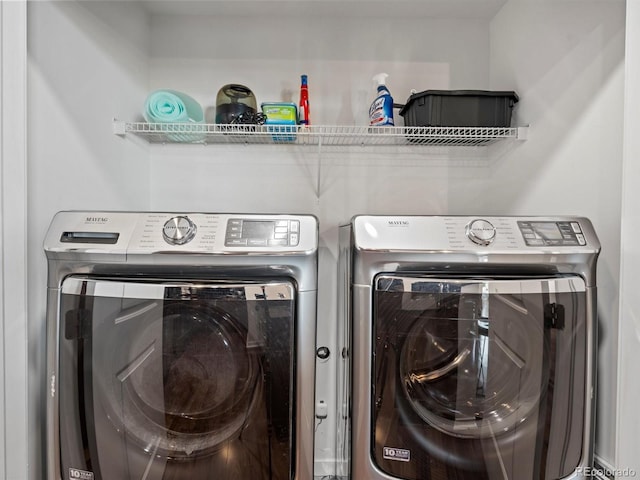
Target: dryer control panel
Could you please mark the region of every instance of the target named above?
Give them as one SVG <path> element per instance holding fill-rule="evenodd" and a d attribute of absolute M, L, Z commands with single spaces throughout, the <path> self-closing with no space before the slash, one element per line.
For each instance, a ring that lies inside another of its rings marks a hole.
<path fill-rule="evenodd" d="M 520 252 L 525 253 L 554 251 L 560 253 L 598 251 L 600 246 L 590 221 L 583 217 L 515 217 L 427 216 L 358 216 L 353 219 L 354 238 L 356 247 L 363 250 L 375 251 L 454 252 L 467 252 L 476 254 L 493 253 L 509 253 Z"/>

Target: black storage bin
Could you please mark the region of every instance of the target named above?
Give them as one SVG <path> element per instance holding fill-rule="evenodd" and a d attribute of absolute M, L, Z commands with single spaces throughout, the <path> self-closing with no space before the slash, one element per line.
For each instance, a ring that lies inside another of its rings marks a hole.
<path fill-rule="evenodd" d="M 510 127 L 513 106 L 519 99 L 516 93 L 512 91 L 495 91 L 461 90 L 450 91 L 440 90 L 427 90 L 410 96 L 407 102 L 399 112 L 404 118 L 405 126 L 483 127 Z"/>

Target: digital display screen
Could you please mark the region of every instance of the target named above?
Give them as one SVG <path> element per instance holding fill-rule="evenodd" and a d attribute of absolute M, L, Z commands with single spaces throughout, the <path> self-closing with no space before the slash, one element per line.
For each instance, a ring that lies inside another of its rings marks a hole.
<path fill-rule="evenodd" d="M 242 223 L 242 238 L 253 239 L 265 239 L 272 238 L 275 230 L 275 222 L 271 221 L 250 221 L 244 220 Z"/>
<path fill-rule="evenodd" d="M 531 227 L 537 235 L 544 239 L 551 240 L 562 240 L 563 238 L 562 233 L 558 226 L 555 222 L 531 222 Z"/>
<path fill-rule="evenodd" d="M 581 246 L 588 245 L 585 236 L 578 221 L 567 221 L 518 221 L 518 226 L 522 234 L 524 240 L 527 246 Z"/>

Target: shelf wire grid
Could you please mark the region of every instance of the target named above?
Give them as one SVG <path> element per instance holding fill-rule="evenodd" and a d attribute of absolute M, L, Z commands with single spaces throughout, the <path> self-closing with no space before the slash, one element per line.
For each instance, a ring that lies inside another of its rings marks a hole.
<path fill-rule="evenodd" d="M 258 125 L 167 123 L 126 122 L 115 121 L 114 131 L 120 135 L 132 134 L 144 138 L 149 142 L 162 144 L 171 143 L 216 144 L 225 143 L 250 144 L 336 145 L 340 146 L 357 145 L 367 146 L 374 145 L 396 145 L 471 146 L 484 146 L 499 140 L 518 139 L 518 128 L 506 127 L 405 127 L 336 126 Z"/>

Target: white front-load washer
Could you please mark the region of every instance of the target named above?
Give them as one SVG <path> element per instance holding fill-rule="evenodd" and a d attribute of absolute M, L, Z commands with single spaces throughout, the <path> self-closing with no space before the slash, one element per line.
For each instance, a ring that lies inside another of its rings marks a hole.
<path fill-rule="evenodd" d="M 352 396 L 342 401 L 351 407 L 351 422 L 344 420 L 343 451 L 351 454 L 351 478 L 373 480 L 525 480 L 585 478 L 592 464 L 593 449 L 596 331 L 596 261 L 601 247 L 590 222 L 585 218 L 561 217 L 479 217 L 359 216 L 341 229 L 341 276 L 344 283 L 342 309 L 345 355 L 344 379 L 352 379 Z"/>
<path fill-rule="evenodd" d="M 52 480 L 147 480 L 190 479 L 312 480 L 313 476 L 313 441 L 317 267 L 317 219 L 304 215 L 246 215 L 183 213 L 61 212 L 52 221 L 44 245 L 48 261 L 48 303 L 47 432 L 48 478 Z"/>

